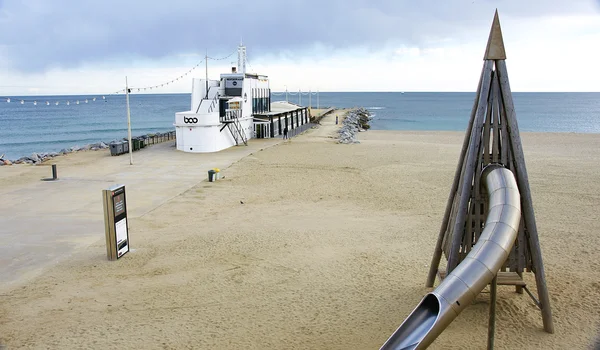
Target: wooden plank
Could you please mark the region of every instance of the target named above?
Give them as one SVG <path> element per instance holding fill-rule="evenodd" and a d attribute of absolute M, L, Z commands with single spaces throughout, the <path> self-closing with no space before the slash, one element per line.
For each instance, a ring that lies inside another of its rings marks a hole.
<path fill-rule="evenodd" d="M 430 267 L 426 283 L 426 287 L 433 287 L 437 270 L 441 259 L 442 251 L 442 242 L 445 236 L 451 211 L 462 171 L 464 160 L 467 150 L 470 138 L 469 136 L 475 119 L 479 99 L 480 99 L 482 83 L 486 72 L 484 64 L 480 77 L 474 102 L 465 135 L 453 181 L 446 207 L 444 217 L 442 221 Z"/>
<path fill-rule="evenodd" d="M 446 258 L 448 258 L 450 254 L 450 248 L 452 240 L 452 234 L 451 229 L 454 225 L 454 222 L 456 215 L 455 216 L 458 201 L 458 197 L 459 196 L 455 195 L 453 205 L 452 203 L 452 208 L 448 225 L 445 232 L 443 246 L 444 252 L 446 256 Z"/>
<path fill-rule="evenodd" d="M 459 195 L 460 200 L 457 213 L 456 220 L 453 230 L 453 240 L 447 267 L 448 272 L 452 271 L 458 264 L 458 255 L 460 246 L 461 238 L 458 233 L 463 229 L 472 181 L 477 159 L 476 153 L 479 149 L 479 144 L 482 138 L 483 119 L 486 111 L 488 95 L 490 90 L 491 84 L 493 61 L 487 60 L 484 61 L 483 76 L 477 110 L 472 129 L 466 159 L 465 172 L 461 180 L 463 186 Z"/>
<path fill-rule="evenodd" d="M 500 97 L 498 100 L 500 115 L 499 113 L 500 119 L 501 145 L 500 144 L 501 155 L 500 162 L 510 169 L 509 165 L 509 156 L 510 146 L 508 140 L 508 132 L 507 128 L 506 117 L 502 100 Z M 496 84 L 498 84 L 498 80 L 496 78 Z M 499 92 L 499 86 L 498 89 Z"/>
<path fill-rule="evenodd" d="M 490 144 L 491 124 L 493 100 L 492 99 L 494 94 L 490 94 L 490 98 L 488 98 L 488 107 L 485 122 L 483 134 L 483 143 L 484 147 L 483 154 L 483 162 L 484 166 L 490 163 Z"/>
<path fill-rule="evenodd" d="M 493 120 L 493 135 L 492 156 L 492 160 L 494 163 L 498 163 L 500 158 L 499 155 L 499 145 L 500 139 L 499 128 L 500 126 L 499 121 L 500 115 L 498 107 L 499 93 L 497 78 L 497 75 L 494 75 L 494 78 L 492 82 L 492 88 L 493 102 L 492 106 L 493 114 L 492 112 Z"/>
<path fill-rule="evenodd" d="M 465 232 L 462 245 L 463 247 L 463 251 L 466 255 L 471 250 L 471 246 L 473 234 L 474 214 L 474 197 L 470 197 L 470 202 L 468 206 L 468 214 L 465 228 Z M 458 262 L 462 261 L 463 257 L 462 256 Z M 472 190 L 471 194 L 474 191 Z"/>
<path fill-rule="evenodd" d="M 488 335 L 487 350 L 493 350 L 494 346 L 495 326 L 496 306 L 497 296 L 497 276 L 495 276 L 492 281 L 490 285 L 490 307 L 489 312 L 488 331 Z"/>
<path fill-rule="evenodd" d="M 525 264 L 525 258 L 524 253 L 525 249 L 524 244 L 525 244 L 524 229 L 524 220 L 522 219 L 520 220 L 519 229 L 517 235 L 517 253 L 516 251 L 517 259 L 517 265 L 516 272 L 521 277 L 524 270 Z M 523 287 L 517 286 L 515 291 L 520 294 L 523 294 Z"/>
<path fill-rule="evenodd" d="M 515 161 L 515 171 L 522 200 L 522 213 L 525 220 L 525 225 L 529 233 L 529 240 L 532 260 L 536 271 L 535 272 L 536 283 L 541 306 L 542 316 L 545 331 L 549 333 L 554 333 L 554 329 L 551 309 L 541 251 L 533 207 L 531 192 L 529 186 L 528 176 L 515 111 L 505 62 L 502 60 L 496 60 L 496 67 L 499 80 L 499 84 L 504 104 L 509 132 L 509 137 L 511 148 Z"/>

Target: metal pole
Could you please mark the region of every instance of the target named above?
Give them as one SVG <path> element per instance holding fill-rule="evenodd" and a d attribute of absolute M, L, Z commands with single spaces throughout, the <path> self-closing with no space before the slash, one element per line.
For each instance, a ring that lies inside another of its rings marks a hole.
<path fill-rule="evenodd" d="M 301 89 L 299 89 L 299 105 L 301 105 L 301 98 L 302 92 L 301 94 Z"/>
<path fill-rule="evenodd" d="M 489 318 L 488 331 L 488 335 L 487 350 L 493 350 L 494 347 L 495 327 L 496 301 L 497 297 L 497 274 L 493 279 L 490 285 L 490 305 Z"/>
<path fill-rule="evenodd" d="M 286 87 L 286 92 L 285 90 L 286 98 L 286 102 L 288 102 L 288 94 L 287 85 Z"/>
<path fill-rule="evenodd" d="M 205 68 L 206 86 L 206 99 L 208 99 L 208 88 L 209 90 L 208 83 L 208 61 L 207 50 L 206 48 L 205 61 Z"/>
<path fill-rule="evenodd" d="M 309 88 L 309 109 L 312 109 L 312 92 Z"/>
<path fill-rule="evenodd" d="M 126 101 L 127 115 L 128 135 L 128 141 L 130 160 L 130 165 L 133 165 L 133 159 L 132 155 L 133 149 L 132 141 L 131 128 L 130 113 L 129 92 L 128 84 L 127 79 L 127 75 L 126 77 Z"/>
<path fill-rule="evenodd" d="M 317 90 L 317 109 L 321 108 L 319 106 L 319 90 Z"/>
<path fill-rule="evenodd" d="M 53 164 L 52 167 L 52 179 L 55 180 L 57 179 L 57 168 L 56 164 Z"/>

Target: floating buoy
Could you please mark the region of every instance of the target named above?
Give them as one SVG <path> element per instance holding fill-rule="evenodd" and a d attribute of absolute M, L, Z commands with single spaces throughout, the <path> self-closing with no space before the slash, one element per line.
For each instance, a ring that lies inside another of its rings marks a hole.
<path fill-rule="evenodd" d="M 11 102 L 11 99 L 9 98 L 8 97 L 6 102 L 9 103 Z"/>
<path fill-rule="evenodd" d="M 77 99 L 76 104 L 79 105 L 79 101 Z"/>
<path fill-rule="evenodd" d="M 37 105 L 37 101 L 34 101 L 34 105 Z"/>
<path fill-rule="evenodd" d="M 85 101 L 86 105 L 88 103 L 88 99 L 86 99 Z"/>
<path fill-rule="evenodd" d="M 20 103 L 23 104 L 24 104 L 24 100 L 21 100 Z"/>
<path fill-rule="evenodd" d="M 70 105 L 70 101 L 67 101 L 66 104 L 69 105 Z"/>
<path fill-rule="evenodd" d="M 55 105 L 59 105 L 59 101 L 56 101 Z"/>

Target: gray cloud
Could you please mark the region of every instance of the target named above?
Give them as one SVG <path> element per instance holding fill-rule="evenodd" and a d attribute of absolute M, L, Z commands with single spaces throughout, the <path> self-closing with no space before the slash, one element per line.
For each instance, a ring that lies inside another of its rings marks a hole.
<path fill-rule="evenodd" d="M 474 28 L 489 27 L 494 8 L 498 6 L 501 17 L 529 18 L 544 15 L 585 13 L 591 6 L 590 1 L 534 0 L 483 1 L 479 0 L 435 0 L 418 2 L 413 0 L 373 0 L 294 1 L 272 0 L 236 1 L 179 0 L 163 1 L 133 0 L 106 0 L 101 2 L 80 0 L 0 0 L 0 58 L 16 69 L 27 71 L 40 71 L 54 67 L 71 67 L 88 62 L 103 62 L 107 60 L 130 61 L 135 58 L 162 58 L 181 53 L 203 53 L 207 47 L 210 55 L 218 56 L 231 52 L 242 37 L 252 53 L 275 54 L 283 50 L 300 51 L 318 43 L 333 49 L 356 47 L 376 48 L 390 41 L 417 46 L 427 38 L 444 38 Z"/>

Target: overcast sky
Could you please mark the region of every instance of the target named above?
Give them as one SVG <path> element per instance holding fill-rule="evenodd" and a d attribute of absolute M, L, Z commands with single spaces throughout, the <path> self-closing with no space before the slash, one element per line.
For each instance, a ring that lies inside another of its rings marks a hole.
<path fill-rule="evenodd" d="M 225 57 L 234 52 L 241 39 L 248 48 L 249 71 L 270 75 L 272 90 L 369 91 L 472 91 L 476 89 L 494 9 L 498 8 L 506 47 L 509 74 L 513 91 L 600 91 L 600 71 L 596 63 L 600 54 L 600 0 L 422 0 L 308 0 L 298 1 L 272 0 L 235 1 L 177 0 L 164 1 L 132 0 L 0 0 L 0 95 L 109 93 L 123 88 L 125 74 L 133 87 L 161 84 L 183 74 L 203 59 L 205 51 L 213 58 Z M 203 64 L 190 75 L 154 92 L 190 92 L 192 76 L 203 77 L 205 73 Z M 235 54 L 221 61 L 209 60 L 209 78 L 216 79 L 238 58 Z"/>

